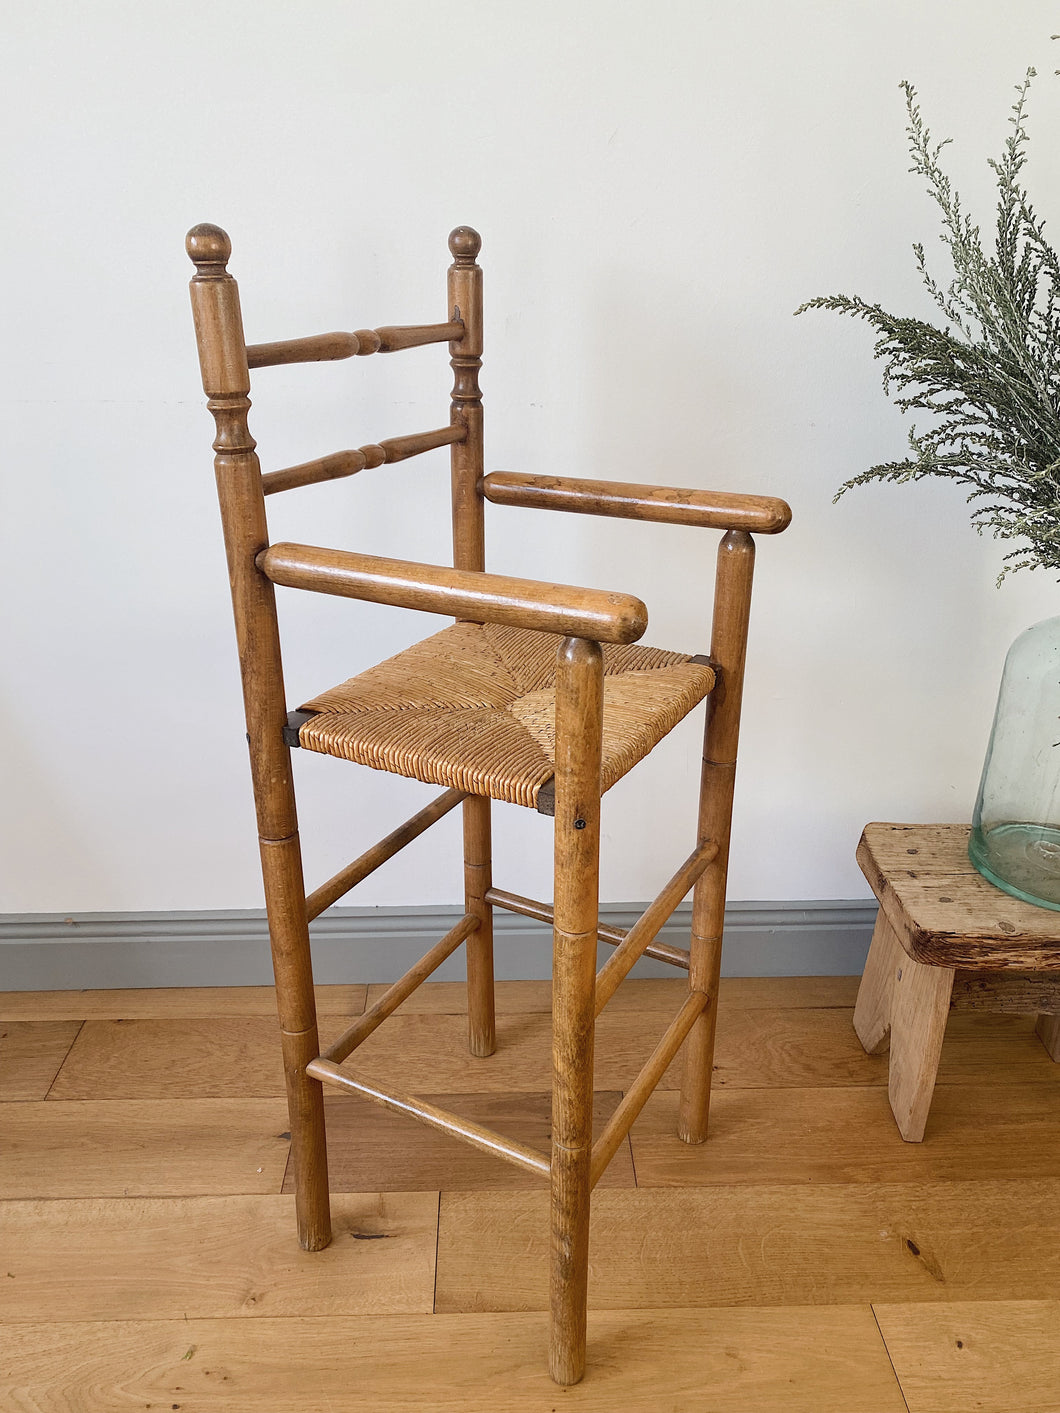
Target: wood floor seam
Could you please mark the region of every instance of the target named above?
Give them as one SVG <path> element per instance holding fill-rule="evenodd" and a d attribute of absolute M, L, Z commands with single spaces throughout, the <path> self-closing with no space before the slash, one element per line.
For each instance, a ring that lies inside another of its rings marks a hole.
<path fill-rule="evenodd" d="M 872 1306 L 872 1312 L 876 1327 L 879 1332 L 881 1342 L 886 1353 L 907 1413 L 912 1413 L 905 1395 L 898 1372 L 891 1357 L 882 1329 L 880 1327 L 876 1313 L 875 1306 Z"/>

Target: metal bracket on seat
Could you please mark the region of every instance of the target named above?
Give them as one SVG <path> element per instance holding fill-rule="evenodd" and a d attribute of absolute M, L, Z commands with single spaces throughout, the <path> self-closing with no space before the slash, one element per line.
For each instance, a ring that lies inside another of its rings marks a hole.
<path fill-rule="evenodd" d="M 286 723 L 282 730 L 284 744 L 292 748 L 300 747 L 299 731 L 303 724 L 319 713 L 314 711 L 296 710 L 288 713 Z"/>
<path fill-rule="evenodd" d="M 548 817 L 555 817 L 555 777 L 551 776 L 540 787 L 537 795 L 536 804 L 537 812 Z"/>

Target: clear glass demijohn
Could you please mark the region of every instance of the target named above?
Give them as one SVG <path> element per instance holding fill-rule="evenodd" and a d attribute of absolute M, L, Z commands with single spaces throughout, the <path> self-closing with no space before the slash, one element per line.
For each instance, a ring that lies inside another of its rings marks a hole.
<path fill-rule="evenodd" d="M 1015 640 L 1006 658 L 994 721 L 973 818 L 968 855 L 978 871 L 1001 889 L 1030 903 L 1060 911 L 1060 616 L 1035 625 Z"/>

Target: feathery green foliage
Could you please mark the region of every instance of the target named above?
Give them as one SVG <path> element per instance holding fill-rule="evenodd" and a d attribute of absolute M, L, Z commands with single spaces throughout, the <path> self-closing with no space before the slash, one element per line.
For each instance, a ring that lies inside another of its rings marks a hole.
<path fill-rule="evenodd" d="M 932 475 L 952 477 L 971 487 L 972 519 L 980 533 L 987 528 L 998 538 L 1025 542 L 1005 555 L 1007 571 L 1035 567 L 1060 568 L 1060 265 L 1020 178 L 1027 157 L 1026 98 L 1035 71 L 1030 68 L 1017 93 L 1003 155 L 989 163 L 995 174 L 998 193 L 996 237 L 992 254 L 984 250 L 980 234 L 939 162 L 948 140 L 935 143 L 923 120 L 914 87 L 905 81 L 911 171 L 924 178 L 941 214 L 941 238 L 952 264 L 953 278 L 943 286 L 929 272 L 922 244 L 913 246 L 920 275 L 946 322 L 940 328 L 917 318 L 899 318 L 857 297 L 838 295 L 815 298 L 797 309 L 825 308 L 866 320 L 878 334 L 873 355 L 883 361 L 883 389 L 903 412 L 923 411 L 933 415 L 929 430 L 909 429 L 910 457 L 875 466 L 846 482 L 837 494 L 873 480 L 904 482 Z"/>

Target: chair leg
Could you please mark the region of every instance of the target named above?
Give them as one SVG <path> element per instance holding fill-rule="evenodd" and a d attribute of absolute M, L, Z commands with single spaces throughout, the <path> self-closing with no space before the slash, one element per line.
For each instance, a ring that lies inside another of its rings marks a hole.
<path fill-rule="evenodd" d="M 475 1056 L 486 1057 L 493 1054 L 496 1046 L 492 907 L 484 898 L 491 885 L 491 800 L 486 797 L 471 796 L 463 802 L 465 911 L 479 917 L 479 928 L 466 941 L 468 1040 L 470 1052 Z"/>
<path fill-rule="evenodd" d="M 690 990 L 707 993 L 709 1001 L 684 1042 L 685 1059 L 678 1119 L 678 1135 L 685 1143 L 698 1144 L 707 1138 L 722 949 L 728 861 L 747 634 L 755 552 L 751 535 L 731 530 L 722 538 L 718 553 L 711 649 L 719 680 L 708 698 L 699 807 L 698 841 L 716 840 L 719 852 L 698 880 L 694 891 L 689 978 Z"/>
<path fill-rule="evenodd" d="M 300 1246 L 309 1251 L 321 1250 L 332 1241 L 322 1084 L 306 1075 L 306 1065 L 320 1054 L 299 836 L 276 841 L 260 840 L 260 847 L 275 978 L 292 1143 L 291 1156 L 296 1188 L 296 1216 Z"/>
<path fill-rule="evenodd" d="M 886 1053 L 890 1042 L 892 999 L 897 973 L 906 956 L 881 906 L 878 913 L 870 948 L 857 995 L 853 1018 L 853 1027 L 865 1051 L 873 1055 Z"/>
<path fill-rule="evenodd" d="M 953 987 L 954 969 L 925 965 L 904 954 L 896 970 L 892 993 L 890 1054 L 888 1087 L 891 1108 L 902 1137 L 906 1142 L 920 1142 L 923 1138 L 934 1089 Z"/>
<path fill-rule="evenodd" d="M 678 1119 L 678 1136 L 688 1144 L 702 1143 L 707 1137 L 716 1031 L 717 1004 L 719 992 L 725 901 L 728 828 L 726 824 L 725 839 L 717 857 L 701 875 L 694 890 L 689 975 L 690 990 L 704 992 L 709 996 L 709 1003 L 694 1024 L 685 1043 L 685 1054 Z M 729 784 L 729 803 L 731 809 L 731 788 Z M 716 833 L 703 836 L 718 838 Z"/>
<path fill-rule="evenodd" d="M 550 1374 L 561 1386 L 577 1383 L 584 1374 L 585 1361 L 592 1122 L 594 1026 L 599 874 L 600 778 L 602 718 L 602 655 L 598 643 L 568 638 L 560 647 L 557 671 L 556 738 L 555 880 L 553 960 L 553 1078 L 551 1166 Z"/>

